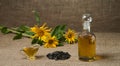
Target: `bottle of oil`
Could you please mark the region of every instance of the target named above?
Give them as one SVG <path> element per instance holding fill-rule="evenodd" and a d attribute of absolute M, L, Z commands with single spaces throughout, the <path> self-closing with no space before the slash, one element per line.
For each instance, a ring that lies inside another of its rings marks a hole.
<path fill-rule="evenodd" d="M 92 18 L 90 14 L 84 14 L 82 18 L 83 21 L 82 26 L 83 24 L 83 29 L 81 33 L 79 34 L 78 39 L 78 51 L 79 59 L 83 61 L 89 61 L 87 62 L 91 61 L 94 61 L 95 60 L 96 50 L 96 38 L 94 34 L 94 32 L 93 34 L 90 30 L 90 23 L 92 22 Z"/>

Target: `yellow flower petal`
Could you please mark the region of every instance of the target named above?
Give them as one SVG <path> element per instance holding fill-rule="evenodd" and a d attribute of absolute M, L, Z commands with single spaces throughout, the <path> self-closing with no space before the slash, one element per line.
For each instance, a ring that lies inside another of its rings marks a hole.
<path fill-rule="evenodd" d="M 45 23 L 40 27 L 39 28 L 36 24 L 35 26 L 31 28 L 31 31 L 35 33 L 33 38 L 37 38 L 41 40 L 46 41 L 46 37 L 47 39 L 49 35 L 50 37 L 50 29 L 47 28 L 49 27 L 45 27 L 46 25 L 46 23 Z"/>
<path fill-rule="evenodd" d="M 69 30 L 65 33 L 64 37 L 65 36 L 67 42 L 70 43 L 74 43 L 75 41 L 75 31 L 71 30 L 72 29 L 67 29 Z"/>
<path fill-rule="evenodd" d="M 58 46 L 58 41 L 54 35 L 53 37 L 49 37 L 45 42 L 46 42 L 44 46 L 44 47 L 49 48 L 55 48 L 56 46 L 57 44 Z"/>

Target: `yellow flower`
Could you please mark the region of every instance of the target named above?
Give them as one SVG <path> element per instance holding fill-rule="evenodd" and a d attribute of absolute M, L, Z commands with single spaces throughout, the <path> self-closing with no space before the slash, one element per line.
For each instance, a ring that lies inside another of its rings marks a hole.
<path fill-rule="evenodd" d="M 35 26 L 31 28 L 31 31 L 35 33 L 33 37 L 32 35 L 32 38 L 37 38 L 44 41 L 50 36 L 50 31 L 52 30 L 47 28 L 49 27 L 45 27 L 46 23 L 45 23 L 40 27 L 39 28 L 36 24 Z"/>
<path fill-rule="evenodd" d="M 45 41 L 44 47 L 47 48 L 55 48 L 56 46 L 57 44 L 58 46 L 58 41 L 54 35 L 53 37 L 49 37 L 47 41 Z"/>
<path fill-rule="evenodd" d="M 67 42 L 70 43 L 70 44 L 75 42 L 75 36 L 76 38 L 75 33 L 76 32 L 70 29 L 67 29 L 69 30 L 65 33 L 64 37 L 65 36 Z"/>

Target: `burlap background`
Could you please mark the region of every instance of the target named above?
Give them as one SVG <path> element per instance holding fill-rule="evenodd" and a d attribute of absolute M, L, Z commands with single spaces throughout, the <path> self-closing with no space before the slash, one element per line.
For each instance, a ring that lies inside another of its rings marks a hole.
<path fill-rule="evenodd" d="M 31 26 L 34 24 L 35 24 L 35 19 L 33 14 L 32 12 L 35 8 L 40 14 L 42 23 L 43 22 L 47 22 L 50 27 L 54 27 L 55 25 L 62 24 L 67 24 L 69 28 L 72 28 L 76 30 L 76 31 L 80 31 L 81 29 L 81 17 L 83 13 L 91 13 L 93 16 L 94 20 L 93 25 L 92 27 L 93 31 L 102 32 L 120 32 L 120 0 L 0 0 L 0 24 L 3 25 L 10 26 L 8 27 L 14 26 L 18 26 L 22 24 L 28 25 Z"/>
<path fill-rule="evenodd" d="M 55 48 L 45 48 L 42 46 L 40 47 L 38 52 L 37 52 L 36 56 L 38 56 L 37 60 L 33 61 L 31 61 L 27 60 L 25 54 L 24 56 L 23 52 L 20 52 L 20 51 L 23 47 L 30 46 L 31 44 L 31 39 L 27 38 L 25 38 L 18 40 L 12 40 L 13 36 L 16 36 L 12 34 L 3 35 L 1 32 L 0 34 L 0 66 L 120 66 L 120 36 L 119 38 L 120 34 L 120 33 L 95 33 L 96 37 L 97 35 L 96 49 L 97 55 L 103 56 L 103 58 L 93 62 L 85 62 L 78 60 L 78 45 L 76 44 L 65 44 L 64 46 Z M 46 56 L 49 52 L 50 53 L 56 51 L 62 51 L 70 53 L 71 56 L 70 59 L 66 60 L 61 60 L 57 61 L 53 60 L 49 60 Z"/>

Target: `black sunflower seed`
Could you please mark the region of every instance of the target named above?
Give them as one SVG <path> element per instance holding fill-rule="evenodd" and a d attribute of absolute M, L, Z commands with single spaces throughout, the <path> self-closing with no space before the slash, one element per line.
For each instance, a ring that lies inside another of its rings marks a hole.
<path fill-rule="evenodd" d="M 54 60 L 64 60 L 69 59 L 71 55 L 67 52 L 59 51 L 54 51 L 56 52 L 48 53 L 47 56 L 48 58 Z"/>

